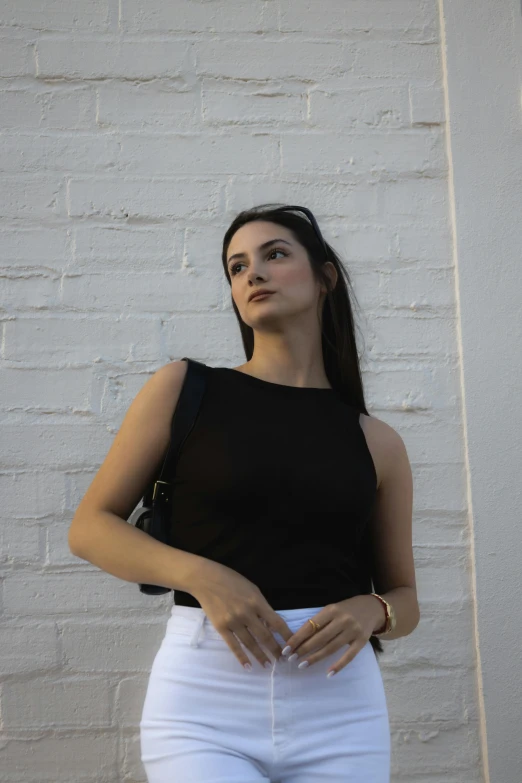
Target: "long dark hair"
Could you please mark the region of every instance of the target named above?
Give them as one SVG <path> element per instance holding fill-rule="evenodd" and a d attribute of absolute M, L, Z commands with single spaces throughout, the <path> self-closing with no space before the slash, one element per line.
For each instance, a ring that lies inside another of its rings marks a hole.
<path fill-rule="evenodd" d="M 289 230 L 297 241 L 306 249 L 315 279 L 326 287 L 326 295 L 323 302 L 321 339 L 325 371 L 331 385 L 346 402 L 365 414 L 369 415 L 366 406 L 358 353 L 352 304 L 357 302 L 348 272 L 334 249 L 324 240 L 313 214 L 308 209 L 302 214 L 294 214 L 295 208 L 290 209 L 286 204 L 266 203 L 244 210 L 238 213 L 223 236 L 222 261 L 227 282 L 232 285 L 227 263 L 228 248 L 233 236 L 238 229 L 247 223 L 256 220 L 268 221 L 282 226 Z M 238 322 L 247 361 L 252 358 L 254 347 L 253 329 L 243 321 L 232 297 L 232 305 Z M 322 266 L 327 261 L 331 261 L 337 272 L 337 281 L 332 291 L 330 279 Z M 371 544 L 368 525 L 366 525 L 362 544 L 368 563 L 371 556 Z M 383 650 L 380 640 L 372 634 L 370 641 L 375 652 L 380 654 Z M 372 593 L 371 575 L 368 575 L 367 586 Z"/>

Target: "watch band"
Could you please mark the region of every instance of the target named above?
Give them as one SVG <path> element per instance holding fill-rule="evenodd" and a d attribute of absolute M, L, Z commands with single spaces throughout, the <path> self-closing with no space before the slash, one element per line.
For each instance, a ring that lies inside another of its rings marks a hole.
<path fill-rule="evenodd" d="M 391 608 L 389 603 L 377 593 L 370 593 L 375 597 L 381 602 L 384 607 L 386 615 L 385 621 L 383 625 L 378 630 L 373 632 L 373 636 L 379 636 L 384 635 L 388 633 L 392 630 L 391 613 Z"/>

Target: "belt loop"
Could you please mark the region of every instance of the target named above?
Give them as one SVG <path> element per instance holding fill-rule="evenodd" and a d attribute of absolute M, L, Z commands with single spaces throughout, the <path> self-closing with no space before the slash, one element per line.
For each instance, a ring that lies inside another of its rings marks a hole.
<path fill-rule="evenodd" d="M 196 628 L 190 642 L 190 647 L 198 647 L 200 641 L 200 637 L 203 638 L 204 634 L 204 627 L 206 616 L 202 608 L 201 613 L 197 621 Z"/>

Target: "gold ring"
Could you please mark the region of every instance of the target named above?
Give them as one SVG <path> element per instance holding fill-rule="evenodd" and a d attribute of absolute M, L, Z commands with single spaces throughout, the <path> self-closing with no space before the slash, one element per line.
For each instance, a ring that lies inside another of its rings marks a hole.
<path fill-rule="evenodd" d="M 314 630 L 314 634 L 319 630 L 321 629 L 321 626 L 313 621 L 314 620 L 310 619 L 307 621 L 311 623 Z"/>

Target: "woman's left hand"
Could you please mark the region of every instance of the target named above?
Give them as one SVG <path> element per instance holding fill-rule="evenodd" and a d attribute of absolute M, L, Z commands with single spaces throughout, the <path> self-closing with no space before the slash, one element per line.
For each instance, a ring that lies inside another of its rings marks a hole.
<path fill-rule="evenodd" d="M 308 619 L 285 644 L 292 648 L 286 655 L 291 656 L 296 654 L 298 658 L 291 658 L 298 665 L 307 660 L 310 666 L 349 644 L 349 649 L 327 671 L 336 673 L 346 666 L 367 643 L 375 629 L 383 625 L 385 618 L 384 609 L 378 599 L 370 595 L 365 594 L 355 596 L 340 602 L 325 606 L 311 619 L 322 627 L 316 632 Z"/>

